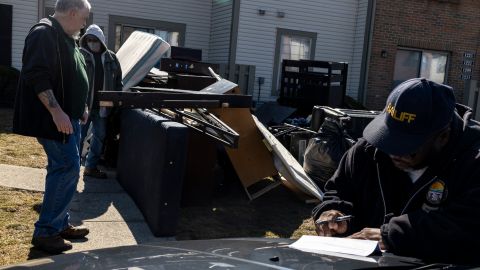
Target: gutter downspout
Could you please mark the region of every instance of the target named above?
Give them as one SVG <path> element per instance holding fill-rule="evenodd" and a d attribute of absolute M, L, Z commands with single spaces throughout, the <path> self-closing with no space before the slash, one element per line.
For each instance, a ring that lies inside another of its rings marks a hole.
<path fill-rule="evenodd" d="M 368 84 L 368 80 L 369 68 L 371 52 L 371 46 L 373 34 L 376 4 L 376 0 L 368 0 L 368 6 L 366 22 L 364 38 L 364 43 L 362 57 L 362 63 L 361 68 L 359 89 L 358 94 L 358 98 L 357 96 L 358 101 L 365 105 L 366 101 L 367 88 Z"/>
<path fill-rule="evenodd" d="M 44 10 L 45 4 L 45 0 L 38 0 L 38 16 L 37 21 L 39 21 L 43 18 L 45 17 Z"/>
<path fill-rule="evenodd" d="M 230 35 L 230 37 L 229 62 L 228 60 L 229 71 L 228 80 L 235 82 L 235 74 L 236 54 L 237 50 L 238 30 L 239 26 L 240 4 L 240 0 L 233 0 L 232 9 L 232 21 Z"/>

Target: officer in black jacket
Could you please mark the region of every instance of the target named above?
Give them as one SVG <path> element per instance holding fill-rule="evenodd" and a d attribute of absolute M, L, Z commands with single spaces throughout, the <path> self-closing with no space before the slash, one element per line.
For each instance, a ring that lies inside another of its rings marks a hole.
<path fill-rule="evenodd" d="M 318 234 L 322 236 L 347 236 L 358 239 L 378 240 L 381 249 L 398 255 L 411 256 L 429 260 L 452 262 L 470 262 L 476 260 L 475 256 L 480 245 L 480 235 L 477 230 L 480 226 L 480 128 L 477 122 L 470 119 L 471 112 L 463 105 L 456 104 L 452 88 L 421 78 L 406 81 L 395 88 L 388 98 L 384 111 L 365 128 L 363 136 L 343 157 L 335 173 L 325 186 L 326 193 L 323 201 L 312 212 Z M 354 219 L 338 222 L 331 221 L 338 216 L 353 215 Z M 318 221 L 329 221 L 319 226 Z"/>

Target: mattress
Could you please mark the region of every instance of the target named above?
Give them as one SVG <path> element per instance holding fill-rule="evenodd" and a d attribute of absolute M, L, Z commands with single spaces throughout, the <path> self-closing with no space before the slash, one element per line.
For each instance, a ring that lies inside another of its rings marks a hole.
<path fill-rule="evenodd" d="M 132 87 L 137 85 L 159 61 L 161 57 L 170 47 L 168 43 L 156 35 L 139 31 L 134 31 L 120 48 L 116 54 L 121 66 L 122 70 L 123 91 L 127 91 Z"/>
<path fill-rule="evenodd" d="M 117 179 L 124 189 L 132 198 L 143 215 L 152 232 L 156 236 L 171 236 L 175 235 L 179 215 L 183 183 L 186 167 L 188 144 L 188 128 L 183 125 L 149 112 L 137 109 L 131 110 L 122 110 L 121 133 L 117 166 Z"/>

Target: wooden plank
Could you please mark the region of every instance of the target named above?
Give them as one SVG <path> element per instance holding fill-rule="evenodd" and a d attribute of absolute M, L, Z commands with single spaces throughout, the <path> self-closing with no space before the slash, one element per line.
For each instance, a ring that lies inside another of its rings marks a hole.
<path fill-rule="evenodd" d="M 250 96 L 236 94 L 237 89 L 236 84 L 232 87 L 228 85 L 221 89 L 224 85 L 219 84 L 217 88 L 211 88 L 212 92 L 192 91 L 185 90 L 176 93 L 172 92 L 129 92 L 107 91 L 99 91 L 99 102 L 106 101 L 109 103 L 102 103 L 102 106 L 112 105 L 121 107 L 140 108 L 171 108 L 175 104 L 175 108 L 212 107 L 219 107 L 228 104 L 229 107 L 235 107 L 250 108 L 252 104 L 252 97 Z M 222 94 L 222 92 L 235 93 L 233 94 Z M 214 91 L 219 90 L 218 94 Z M 136 89 L 141 89 L 137 87 Z"/>
<path fill-rule="evenodd" d="M 240 136 L 238 147 L 237 149 L 226 148 L 226 151 L 245 189 L 267 177 L 278 174 L 273 162 L 272 156 L 262 141 L 263 138 L 254 121 L 249 108 L 222 108 L 220 109 L 209 109 L 210 112 L 215 114 L 226 124 L 237 132 Z"/>

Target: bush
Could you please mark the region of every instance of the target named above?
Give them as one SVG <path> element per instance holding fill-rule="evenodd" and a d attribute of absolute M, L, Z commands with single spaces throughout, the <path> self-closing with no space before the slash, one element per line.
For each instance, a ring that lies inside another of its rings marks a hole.
<path fill-rule="evenodd" d="M 18 70 L 12 67 L 0 66 L 0 107 L 6 107 L 13 108 L 14 104 L 15 97 L 17 85 L 20 73 Z"/>

